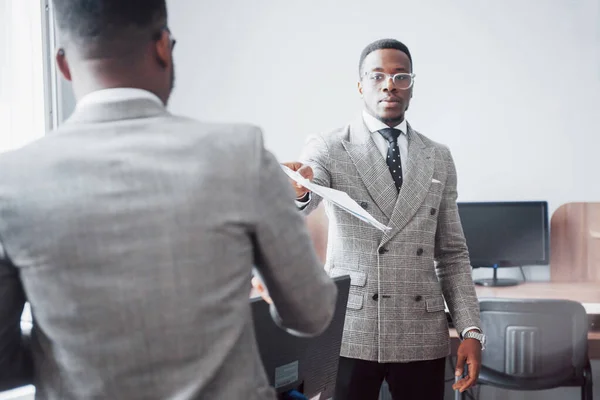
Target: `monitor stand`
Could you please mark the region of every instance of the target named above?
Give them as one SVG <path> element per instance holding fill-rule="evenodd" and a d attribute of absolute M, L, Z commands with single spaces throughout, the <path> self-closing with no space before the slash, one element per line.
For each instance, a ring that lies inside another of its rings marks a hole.
<path fill-rule="evenodd" d="M 497 278 L 497 267 L 493 267 L 493 278 L 475 280 L 475 284 L 480 286 L 491 287 L 500 287 L 515 286 L 521 282 L 515 279 Z"/>

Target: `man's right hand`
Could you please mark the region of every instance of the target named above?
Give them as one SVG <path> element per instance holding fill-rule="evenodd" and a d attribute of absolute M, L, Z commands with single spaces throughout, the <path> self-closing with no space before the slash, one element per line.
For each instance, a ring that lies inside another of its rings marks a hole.
<path fill-rule="evenodd" d="M 302 163 L 298 162 L 288 162 L 282 164 L 294 171 L 298 172 L 301 176 L 310 181 L 314 178 L 314 173 L 311 167 L 307 165 L 303 165 Z M 296 193 L 296 198 L 299 199 L 303 198 L 309 190 L 304 187 L 296 182 L 292 180 L 290 180 L 294 189 Z"/>

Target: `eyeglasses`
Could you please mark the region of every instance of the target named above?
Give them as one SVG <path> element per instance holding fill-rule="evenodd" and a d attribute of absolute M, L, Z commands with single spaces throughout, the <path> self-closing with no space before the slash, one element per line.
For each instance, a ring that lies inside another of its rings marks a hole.
<path fill-rule="evenodd" d="M 370 84 L 374 86 L 380 86 L 387 82 L 391 79 L 395 87 L 402 90 L 406 90 L 411 88 L 414 82 L 415 74 L 413 73 L 398 73 L 393 75 L 381 72 L 371 71 L 373 72 L 365 72 L 365 76 Z"/>
<path fill-rule="evenodd" d="M 170 40 L 170 45 L 172 52 L 175 47 L 177 41 L 173 36 L 170 30 L 170 29 L 166 26 L 162 28 L 154 35 L 153 40 L 157 41 L 161 39 L 162 37 L 163 32 L 167 32 L 169 36 Z"/>

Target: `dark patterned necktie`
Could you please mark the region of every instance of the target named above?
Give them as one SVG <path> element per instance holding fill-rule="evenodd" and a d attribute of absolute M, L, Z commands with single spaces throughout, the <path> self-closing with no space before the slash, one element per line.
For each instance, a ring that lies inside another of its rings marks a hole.
<path fill-rule="evenodd" d="M 391 128 L 387 128 L 379 131 L 379 133 L 387 140 L 389 144 L 386 161 L 395 184 L 398 191 L 400 191 L 403 181 L 403 174 L 400 155 L 400 151 L 398 145 L 398 137 L 403 133 L 399 130 Z"/>

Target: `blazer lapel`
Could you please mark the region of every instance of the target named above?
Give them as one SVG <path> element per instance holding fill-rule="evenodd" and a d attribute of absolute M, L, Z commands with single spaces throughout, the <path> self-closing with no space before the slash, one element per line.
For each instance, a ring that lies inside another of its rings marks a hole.
<path fill-rule="evenodd" d="M 392 214 L 389 225 L 393 229 L 384 235 L 382 244 L 387 242 L 408 224 L 415 215 L 429 191 L 432 181 L 435 163 L 434 154 L 436 149 L 426 146 L 419 135 L 408 126 L 409 142 L 407 166 L 407 171 Z"/>
<path fill-rule="evenodd" d="M 375 203 L 388 218 L 391 218 L 398 195 L 394 182 L 385 161 L 371 136 L 362 118 L 350 124 L 349 131 L 349 141 L 342 140 L 342 144 L 348 153 L 369 193 Z"/>

